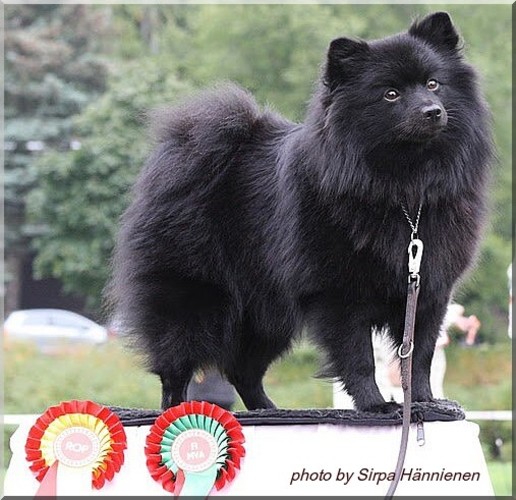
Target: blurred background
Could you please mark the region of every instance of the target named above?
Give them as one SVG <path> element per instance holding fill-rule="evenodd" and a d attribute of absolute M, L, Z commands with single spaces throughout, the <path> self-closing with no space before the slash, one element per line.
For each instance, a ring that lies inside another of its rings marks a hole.
<path fill-rule="evenodd" d="M 117 337 L 117 324 L 106 324 L 101 305 L 118 218 L 128 202 L 132 184 L 150 148 L 141 114 L 156 105 L 176 102 L 189 93 L 222 80 L 234 80 L 253 92 L 259 101 L 300 122 L 330 40 L 342 35 L 374 39 L 407 29 L 413 17 L 435 10 L 435 6 L 409 5 L 5 5 L 5 267 L 3 289 L 5 313 L 4 336 L 5 414 L 37 413 L 64 399 L 91 399 L 104 404 L 139 407 L 159 407 L 160 381 L 140 369 L 141 365 Z M 459 402 L 468 410 L 510 410 L 512 361 L 509 319 L 510 285 L 508 270 L 512 258 L 511 97 L 511 5 L 438 5 L 450 13 L 465 39 L 465 55 L 482 72 L 484 88 L 493 113 L 498 157 L 492 188 L 491 216 L 476 269 L 466 277 L 455 298 L 464 308 L 466 316 L 475 315 L 481 323 L 473 343 L 466 343 L 463 329 L 450 327 L 444 395 Z M 317 369 L 317 352 L 302 342 L 291 356 L 271 369 L 266 380 L 269 393 L 280 407 L 332 407 L 332 384 L 312 378 Z M 479 420 L 481 439 L 498 495 L 511 492 L 512 429 L 510 420 Z M 3 437 L 8 437 L 15 427 L 6 425 Z M 10 454 L 4 441 L 4 459 Z M 243 408 L 238 399 L 234 409 Z"/>

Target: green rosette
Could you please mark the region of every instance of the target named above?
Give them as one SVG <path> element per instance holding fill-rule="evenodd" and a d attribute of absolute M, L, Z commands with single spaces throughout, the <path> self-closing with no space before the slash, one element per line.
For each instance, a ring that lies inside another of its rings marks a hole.
<path fill-rule="evenodd" d="M 147 457 L 147 465 L 152 477 L 162 485 L 164 489 L 178 496 L 190 496 L 207 497 L 214 486 L 219 490 L 235 477 L 237 471 L 240 467 L 240 460 L 245 452 L 243 445 L 244 439 L 240 424 L 232 414 L 212 403 L 192 401 L 171 408 L 158 417 L 147 435 L 145 452 Z"/>

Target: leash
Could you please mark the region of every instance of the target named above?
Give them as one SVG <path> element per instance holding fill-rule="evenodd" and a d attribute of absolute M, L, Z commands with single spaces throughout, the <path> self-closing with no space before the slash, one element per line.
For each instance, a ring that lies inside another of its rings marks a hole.
<path fill-rule="evenodd" d="M 420 277 L 419 273 L 423 251 L 423 243 L 417 236 L 418 228 L 422 205 L 420 204 L 414 224 L 407 210 L 402 203 L 402 210 L 412 230 L 411 237 L 408 247 L 408 266 L 409 270 L 403 339 L 402 343 L 398 349 L 398 355 L 401 360 L 401 378 L 404 397 L 402 425 L 402 433 L 399 452 L 394 477 L 385 498 L 390 499 L 394 495 L 401 476 L 406 455 L 410 425 L 412 396 L 411 392 L 412 372 L 412 355 L 414 347 L 414 334 L 417 304 L 420 288 Z M 422 434 L 422 425 L 418 425 L 418 443 L 424 443 L 424 438 Z"/>

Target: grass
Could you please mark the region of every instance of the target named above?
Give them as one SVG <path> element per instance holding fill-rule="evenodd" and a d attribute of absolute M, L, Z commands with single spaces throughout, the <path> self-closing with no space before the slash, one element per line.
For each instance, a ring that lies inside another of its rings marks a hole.
<path fill-rule="evenodd" d="M 131 407 L 158 408 L 160 403 L 160 383 L 157 377 L 143 370 L 141 361 L 115 341 L 101 347 L 81 349 L 67 355 L 48 356 L 37 353 L 32 346 L 25 344 L 11 345 L 6 354 L 5 378 L 6 384 L 4 403 L 6 413 L 38 413 L 43 411 L 51 404 L 70 399 L 91 399 L 103 404 Z M 332 387 L 328 381 L 316 379 L 312 376 L 317 370 L 317 355 L 311 346 L 303 344 L 296 349 L 295 354 L 274 365 L 268 372 L 265 382 L 270 397 L 286 408 L 317 407 L 332 407 Z M 235 409 L 243 409 L 242 402 L 238 401 Z"/>
<path fill-rule="evenodd" d="M 487 462 L 488 469 L 493 486 L 495 495 L 498 496 L 512 496 L 512 463 L 506 462 L 492 462 Z"/>
<path fill-rule="evenodd" d="M 101 347 L 86 348 L 69 353 L 50 356 L 38 353 L 32 346 L 23 344 L 6 345 L 4 375 L 5 384 L 4 413 L 41 413 L 50 405 L 71 399 L 91 399 L 99 403 L 129 407 L 158 408 L 160 401 L 160 383 L 157 377 L 145 372 L 139 359 L 132 353 L 128 352 L 115 340 Z M 447 373 L 445 381 L 445 392 L 448 398 L 457 400 L 468 410 L 506 410 L 512 408 L 511 391 L 512 364 L 510 342 L 493 346 L 482 346 L 466 349 L 454 344 L 447 349 Z M 318 356 L 313 348 L 303 343 L 294 350 L 293 354 L 271 367 L 265 379 L 268 394 L 280 407 L 289 408 L 332 407 L 332 385 L 327 381 L 314 378 L 318 365 Z M 509 495 L 511 490 L 512 422 L 479 422 L 481 429 L 480 437 L 497 495 Z M 505 441 L 501 451 L 501 461 L 494 461 L 491 456 L 492 442 L 499 436 Z M 8 460 L 7 438 L 4 442 L 4 458 Z M 4 436 L 8 438 L 13 429 L 4 430 Z M 239 400 L 234 409 L 244 409 Z"/>
<path fill-rule="evenodd" d="M 65 355 L 48 356 L 36 352 L 32 346 L 24 344 L 10 345 L 5 355 L 4 377 L 5 381 L 4 407 L 6 413 L 41 413 L 51 404 L 70 399 L 92 399 L 99 403 L 123 406 L 154 408 L 159 407 L 160 384 L 157 378 L 143 370 L 135 357 L 124 351 L 117 342 L 111 342 L 100 347 L 92 348 L 84 348 Z"/>
<path fill-rule="evenodd" d="M 446 350 L 447 362 L 447 369 L 445 381 L 445 392 L 447 396 L 460 402 L 463 407 L 468 410 L 479 410 L 483 409 L 496 410 L 507 410 L 512 408 L 512 370 L 511 345 L 508 341 L 493 346 L 483 345 L 473 348 L 463 348 L 455 344 Z"/>

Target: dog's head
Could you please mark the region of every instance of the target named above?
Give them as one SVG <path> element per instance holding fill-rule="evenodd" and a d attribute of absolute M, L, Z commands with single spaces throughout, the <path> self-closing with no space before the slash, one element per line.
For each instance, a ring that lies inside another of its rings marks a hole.
<path fill-rule="evenodd" d="M 439 12 L 413 23 L 407 32 L 379 40 L 367 42 L 341 38 L 332 41 L 328 51 L 323 80 L 329 91 L 328 117 L 336 126 L 353 127 L 371 147 L 387 143 L 428 143 L 445 134 L 447 129 L 454 126 L 468 114 L 467 103 L 475 100 L 475 75 L 473 69 L 463 61 L 459 44 L 459 36 L 448 14 Z"/>

